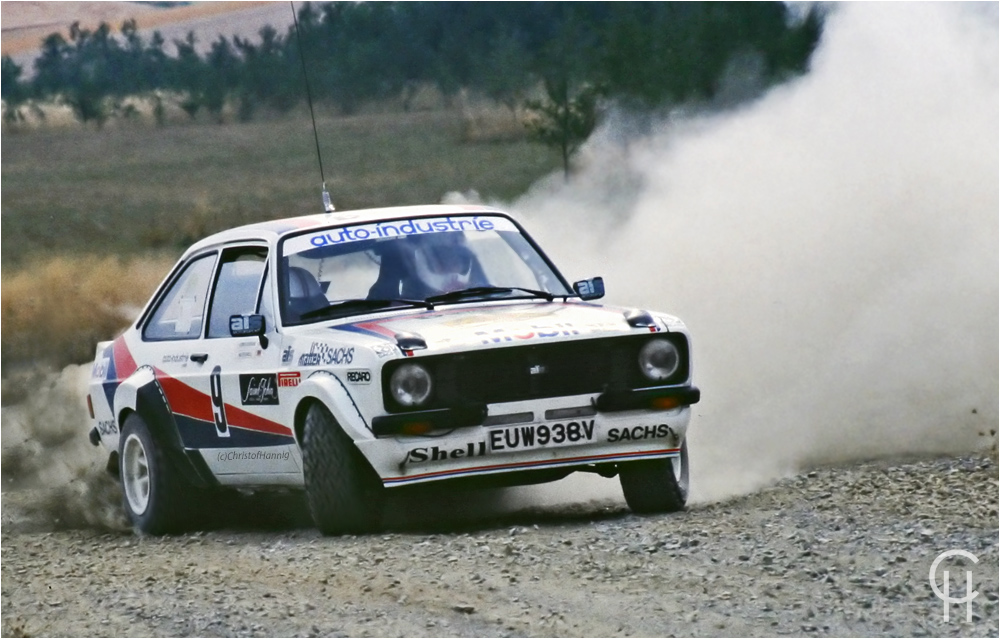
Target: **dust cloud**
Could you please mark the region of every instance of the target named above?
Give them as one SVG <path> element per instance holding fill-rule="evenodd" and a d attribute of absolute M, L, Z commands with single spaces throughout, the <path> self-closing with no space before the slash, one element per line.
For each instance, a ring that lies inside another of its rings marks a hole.
<path fill-rule="evenodd" d="M 17 507 L 4 510 L 4 525 L 45 530 L 88 527 L 110 530 L 123 530 L 127 526 L 121 506 L 121 492 L 117 482 L 105 470 L 107 456 L 90 444 L 86 434 L 90 428 L 86 406 L 86 396 L 90 370 L 88 365 L 70 365 L 58 372 L 50 372 L 41 368 L 17 373 L 5 378 L 4 395 L 18 395 L 25 398 L 21 404 L 4 406 L 0 416 L 0 435 L 2 439 L 2 480 L 4 499 L 17 501 Z"/>
<path fill-rule="evenodd" d="M 884 456 L 966 451 L 994 442 L 998 416 L 998 120 L 997 5 L 861 3 L 834 6 L 808 73 L 735 111 L 665 116 L 646 136 L 627 135 L 623 115 L 596 133 L 583 150 L 580 169 L 567 184 L 553 176 L 513 205 L 570 279 L 604 275 L 610 302 L 662 310 L 682 317 L 693 334 L 696 384 L 704 390 L 689 432 L 694 503 L 749 492 L 802 467 Z M 612 496 L 614 486 L 589 492 L 574 484 L 563 493 Z"/>

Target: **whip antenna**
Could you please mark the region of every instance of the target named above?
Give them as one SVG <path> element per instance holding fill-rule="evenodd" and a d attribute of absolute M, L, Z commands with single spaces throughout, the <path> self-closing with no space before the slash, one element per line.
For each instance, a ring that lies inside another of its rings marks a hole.
<path fill-rule="evenodd" d="M 322 200 L 325 213 L 331 213 L 335 211 L 335 207 L 332 203 L 331 198 L 326 186 L 321 153 L 314 113 L 313 104 L 305 59 L 305 55 L 302 43 L 297 16 L 294 6 L 294 2 L 290 1 L 290 5 L 292 12 L 304 80 L 314 136 L 315 144 L 321 177 L 322 187 Z"/>

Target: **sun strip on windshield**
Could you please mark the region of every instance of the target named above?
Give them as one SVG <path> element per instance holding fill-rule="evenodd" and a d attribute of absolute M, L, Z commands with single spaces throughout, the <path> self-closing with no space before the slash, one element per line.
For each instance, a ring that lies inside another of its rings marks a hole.
<path fill-rule="evenodd" d="M 458 232 L 467 232 L 518 231 L 517 227 L 508 219 L 497 216 L 449 216 L 445 217 L 419 218 L 377 222 L 352 226 L 324 229 L 290 238 L 284 244 L 284 255 L 292 255 L 316 248 L 343 244 L 358 241 L 439 233 Z"/>

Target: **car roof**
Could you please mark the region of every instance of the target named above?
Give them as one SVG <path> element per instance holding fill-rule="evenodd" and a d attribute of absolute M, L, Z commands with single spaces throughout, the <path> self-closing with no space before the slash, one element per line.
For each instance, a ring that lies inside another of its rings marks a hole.
<path fill-rule="evenodd" d="M 341 226 L 407 218 L 435 217 L 452 215 L 491 214 L 510 215 L 498 209 L 486 206 L 460 204 L 462 205 L 425 205 L 376 208 L 327 213 L 281 219 L 245 225 L 216 233 L 197 242 L 185 251 L 185 255 L 201 251 L 211 247 L 251 240 L 262 240 L 274 243 L 283 236 L 304 230 L 330 226 Z"/>

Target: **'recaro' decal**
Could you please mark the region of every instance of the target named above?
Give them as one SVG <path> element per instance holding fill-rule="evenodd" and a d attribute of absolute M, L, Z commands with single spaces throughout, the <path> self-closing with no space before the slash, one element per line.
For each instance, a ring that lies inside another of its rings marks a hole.
<path fill-rule="evenodd" d="M 370 384 L 372 380 L 372 376 L 370 370 L 351 370 L 346 373 L 346 378 L 349 383 L 356 384 Z"/>
<path fill-rule="evenodd" d="M 240 374 L 239 380 L 241 395 L 241 404 L 246 405 L 279 405 L 277 386 L 276 374 Z"/>

